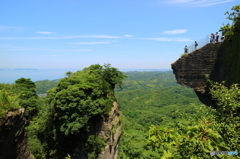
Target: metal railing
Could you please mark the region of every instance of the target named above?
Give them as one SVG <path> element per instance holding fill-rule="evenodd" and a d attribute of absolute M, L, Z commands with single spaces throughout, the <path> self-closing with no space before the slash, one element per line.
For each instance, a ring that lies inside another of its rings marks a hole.
<path fill-rule="evenodd" d="M 188 48 L 188 53 L 190 53 L 196 50 L 196 49 L 200 49 L 201 48 L 207 44 L 210 43 L 210 35 L 208 35 L 204 38 L 202 38 L 202 39 L 197 41 L 198 45 L 195 49 L 195 42 L 194 40 L 193 44 L 187 46 Z M 219 37 L 218 42 L 223 42 L 221 41 L 222 33 L 222 32 L 218 32 Z M 184 54 L 185 52 L 185 47 L 184 49 Z"/>

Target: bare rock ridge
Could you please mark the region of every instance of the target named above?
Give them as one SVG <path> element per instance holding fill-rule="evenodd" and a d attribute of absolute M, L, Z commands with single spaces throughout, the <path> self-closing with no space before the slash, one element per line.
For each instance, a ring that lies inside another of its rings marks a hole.
<path fill-rule="evenodd" d="M 201 48 L 196 50 L 193 52 L 188 54 L 184 57 L 180 58 L 175 62 L 171 65 L 176 78 L 177 82 L 178 83 L 184 86 L 189 87 L 194 89 L 199 99 L 203 104 L 217 108 L 216 102 L 211 99 L 211 95 L 209 93 L 209 89 L 207 81 L 206 76 L 209 76 L 210 80 L 217 81 L 217 82 L 222 81 L 230 81 L 230 71 L 228 67 L 224 61 L 225 53 L 223 45 L 219 42 L 220 43 L 210 43 Z"/>
<path fill-rule="evenodd" d="M 105 120 L 101 126 L 98 136 L 107 139 L 107 142 L 105 147 L 103 151 L 99 154 L 99 158 L 102 159 L 117 159 L 118 149 L 118 142 L 120 138 L 121 132 L 121 123 L 120 119 L 121 117 L 120 112 L 118 108 L 118 105 L 115 101 L 113 104 L 112 110 L 109 112 L 109 116 L 107 120 Z"/>
<path fill-rule="evenodd" d="M 4 118 L 0 118 L 0 159 L 32 159 L 28 145 L 27 136 L 26 132 L 24 128 L 26 125 L 26 121 L 23 114 L 24 114 L 24 108 L 22 108 L 15 111 L 10 111 Z"/>

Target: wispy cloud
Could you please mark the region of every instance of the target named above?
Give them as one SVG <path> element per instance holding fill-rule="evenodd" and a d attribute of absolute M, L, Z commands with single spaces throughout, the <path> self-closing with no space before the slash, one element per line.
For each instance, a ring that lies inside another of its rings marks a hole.
<path fill-rule="evenodd" d="M 184 4 L 185 6 L 196 7 L 207 7 L 219 4 L 226 3 L 233 1 L 235 0 L 168 0 L 164 2 L 167 2 L 165 3 L 172 4 L 178 4 L 176 5 Z"/>
<path fill-rule="evenodd" d="M 161 37 L 159 38 L 140 38 L 143 39 L 148 40 L 152 40 L 166 42 L 187 42 L 192 41 L 194 40 L 183 38 L 167 38 Z"/>
<path fill-rule="evenodd" d="M 108 38 L 112 39 L 113 37 L 113 39 L 118 38 L 120 38 L 120 36 L 115 36 L 101 35 L 85 35 L 87 36 L 82 36 L 80 37 L 91 38 Z"/>
<path fill-rule="evenodd" d="M 109 44 L 111 42 L 77 42 L 75 43 L 70 43 L 73 44 Z"/>
<path fill-rule="evenodd" d="M 163 30 L 163 34 L 180 34 L 188 32 L 187 31 L 187 29 L 176 29 L 178 30 L 164 31 Z"/>
<path fill-rule="evenodd" d="M 1 26 L 0 24 L 0 30 L 18 30 L 25 29 L 23 27 L 19 27 L 9 26 Z"/>
<path fill-rule="evenodd" d="M 17 51 L 28 50 L 34 50 L 43 51 L 58 52 L 70 52 L 85 51 L 90 51 L 90 49 L 56 49 L 42 48 L 26 47 L 22 47 L 7 45 L 0 45 L 0 48 L 3 48 L 5 50 L 13 50 Z"/>
<path fill-rule="evenodd" d="M 134 35 L 124 35 L 124 37 L 132 37 Z"/>
<path fill-rule="evenodd" d="M 67 50 L 55 49 L 42 49 L 42 51 L 48 51 L 61 52 L 72 52 L 85 51 L 90 51 L 90 49 L 71 49 Z"/>
<path fill-rule="evenodd" d="M 41 34 L 56 34 L 56 32 L 52 32 L 44 31 L 40 31 L 36 33 Z"/>
<path fill-rule="evenodd" d="M 82 35 L 80 36 L 71 36 L 55 37 L 0 37 L 0 40 L 37 40 L 52 39 L 68 39 L 83 38 L 104 38 L 113 39 L 120 38 L 120 36 L 116 36 L 102 35 Z"/>

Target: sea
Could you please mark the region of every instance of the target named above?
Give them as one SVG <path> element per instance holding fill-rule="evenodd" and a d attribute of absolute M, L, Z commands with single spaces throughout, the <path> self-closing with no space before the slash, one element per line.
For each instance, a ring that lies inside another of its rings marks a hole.
<path fill-rule="evenodd" d="M 53 80 L 60 79 L 65 77 L 65 73 L 69 71 L 74 72 L 82 70 L 83 69 L 0 69 L 0 83 L 14 83 L 15 81 L 16 80 L 20 78 L 28 78 L 32 80 L 34 82 L 42 80 Z M 136 71 L 162 71 L 171 71 L 171 69 L 118 69 L 123 72 Z"/>

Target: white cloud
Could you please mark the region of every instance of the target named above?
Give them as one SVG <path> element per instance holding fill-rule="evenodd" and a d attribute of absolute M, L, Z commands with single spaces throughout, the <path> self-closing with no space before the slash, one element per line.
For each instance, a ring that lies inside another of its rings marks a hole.
<path fill-rule="evenodd" d="M 219 4 L 226 3 L 233 1 L 235 0 L 168 0 L 164 2 L 167 2 L 165 3 L 171 4 L 175 4 L 179 5 L 180 4 L 184 4 L 185 6 L 198 7 L 207 7 Z"/>
<path fill-rule="evenodd" d="M 95 38 L 121 38 L 118 36 L 114 36 L 100 35 L 90 35 L 86 36 L 82 36 L 84 37 Z"/>
<path fill-rule="evenodd" d="M 124 37 L 132 37 L 134 35 L 124 35 Z"/>
<path fill-rule="evenodd" d="M 119 36 L 115 36 L 103 35 L 83 35 L 81 36 L 71 36 L 55 37 L 0 37 L 0 40 L 35 40 L 50 39 L 67 39 L 82 38 L 108 38 L 113 39 L 120 38 Z"/>
<path fill-rule="evenodd" d="M 109 44 L 109 42 L 77 42 L 75 43 L 70 43 L 73 44 Z"/>
<path fill-rule="evenodd" d="M 153 40 L 157 41 L 168 42 L 172 41 L 173 42 L 185 42 L 192 41 L 194 40 L 183 38 L 166 38 L 160 37 L 162 38 L 143 38 L 141 39 L 149 40 Z"/>
<path fill-rule="evenodd" d="M 44 31 L 40 31 L 36 33 L 41 34 L 56 34 L 56 32 L 52 32 Z"/>
<path fill-rule="evenodd" d="M 77 49 L 63 50 L 49 49 L 39 49 L 43 51 L 48 51 L 61 52 L 72 52 L 85 51 L 90 51 L 90 49 Z"/>
<path fill-rule="evenodd" d="M 180 34 L 188 32 L 187 31 L 187 29 L 176 29 L 178 30 L 165 31 L 162 33 L 167 34 Z"/>
<path fill-rule="evenodd" d="M 19 27 L 7 26 L 0 26 L 0 30 L 18 30 L 25 29 L 23 27 Z"/>
<path fill-rule="evenodd" d="M 42 48 L 26 47 L 22 47 L 7 45 L 0 45 L 0 48 L 3 48 L 5 50 L 13 50 L 17 51 L 26 50 L 37 50 L 44 51 L 59 52 L 70 52 L 85 51 L 90 51 L 90 49 L 72 49 L 66 50 L 68 49 L 56 49 Z"/>

